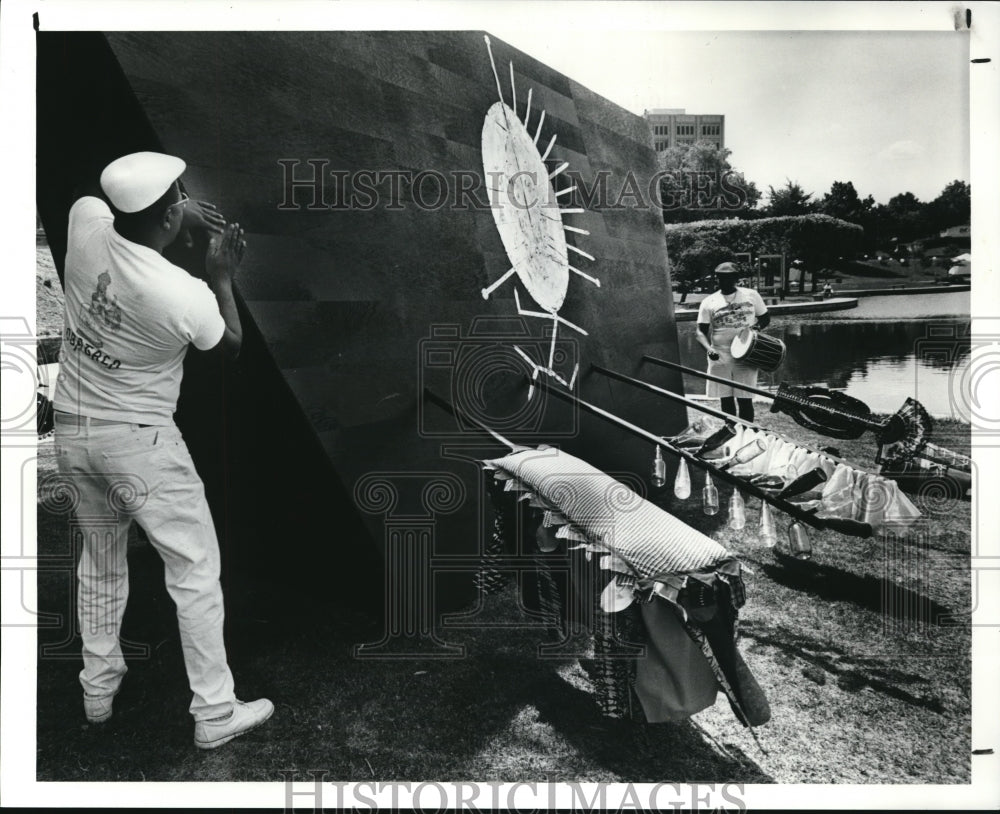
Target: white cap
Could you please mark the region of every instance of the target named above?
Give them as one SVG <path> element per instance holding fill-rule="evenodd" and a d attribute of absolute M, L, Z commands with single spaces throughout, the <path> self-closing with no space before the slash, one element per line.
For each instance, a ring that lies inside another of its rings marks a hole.
<path fill-rule="evenodd" d="M 114 160 L 103 170 L 100 180 L 101 186 L 116 209 L 124 213 L 133 213 L 145 209 L 161 198 L 186 169 L 186 164 L 182 159 L 156 152 L 137 152 Z"/>

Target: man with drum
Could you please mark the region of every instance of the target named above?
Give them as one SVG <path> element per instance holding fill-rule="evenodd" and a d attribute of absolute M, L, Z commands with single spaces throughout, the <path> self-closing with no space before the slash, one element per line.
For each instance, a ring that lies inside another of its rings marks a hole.
<path fill-rule="evenodd" d="M 763 329 L 770 323 L 770 316 L 762 299 L 756 290 L 736 286 L 740 271 L 733 262 L 724 262 L 715 269 L 719 289 L 702 300 L 699 308 L 697 340 L 708 352 L 708 374 L 729 379 L 737 383 L 755 387 L 757 382 L 757 368 L 743 363 L 733 357 L 731 350 L 733 340 L 743 328 Z M 751 396 L 737 397 L 738 388 L 708 380 L 706 396 L 720 398 L 722 411 L 749 421 L 755 420 Z"/>

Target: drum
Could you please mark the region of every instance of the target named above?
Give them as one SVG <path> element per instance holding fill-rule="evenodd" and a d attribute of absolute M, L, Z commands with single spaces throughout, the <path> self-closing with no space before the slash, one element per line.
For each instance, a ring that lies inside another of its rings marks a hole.
<path fill-rule="evenodd" d="M 786 350 L 785 344 L 779 339 L 759 332 L 749 328 L 743 328 L 734 338 L 731 345 L 731 353 L 734 359 L 745 365 L 769 372 L 776 370 L 782 363 Z"/>

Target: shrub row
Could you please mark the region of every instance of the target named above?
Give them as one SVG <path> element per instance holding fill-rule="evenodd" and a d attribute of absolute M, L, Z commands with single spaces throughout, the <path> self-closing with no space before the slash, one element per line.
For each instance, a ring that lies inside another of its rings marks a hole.
<path fill-rule="evenodd" d="M 710 272 L 715 264 L 743 252 L 751 252 L 754 259 L 763 254 L 785 254 L 787 263 L 800 258 L 809 270 L 832 267 L 839 256 L 851 256 L 861 245 L 864 233 L 861 226 L 825 215 L 810 214 L 746 220 L 737 219 L 696 221 L 690 223 L 665 225 L 668 254 L 676 272 L 683 276 L 699 275 Z"/>

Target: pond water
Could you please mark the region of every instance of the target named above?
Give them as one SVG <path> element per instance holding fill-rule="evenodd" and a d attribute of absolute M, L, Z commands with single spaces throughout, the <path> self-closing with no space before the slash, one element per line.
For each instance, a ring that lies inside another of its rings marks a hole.
<path fill-rule="evenodd" d="M 800 385 L 816 385 L 842 391 L 865 402 L 875 413 L 895 413 L 909 395 L 915 397 L 935 417 L 962 415 L 951 406 L 962 376 L 957 375 L 970 352 L 969 293 L 952 293 L 861 298 L 857 309 L 824 314 L 775 317 L 767 332 L 784 340 L 787 350 L 783 365 L 774 373 L 760 373 L 757 386 L 773 392 L 781 382 Z M 678 323 L 681 363 L 702 370 L 707 369 L 705 353 L 695 340 L 695 322 Z M 685 374 L 685 388 L 688 393 L 704 393 L 704 381 Z"/>

